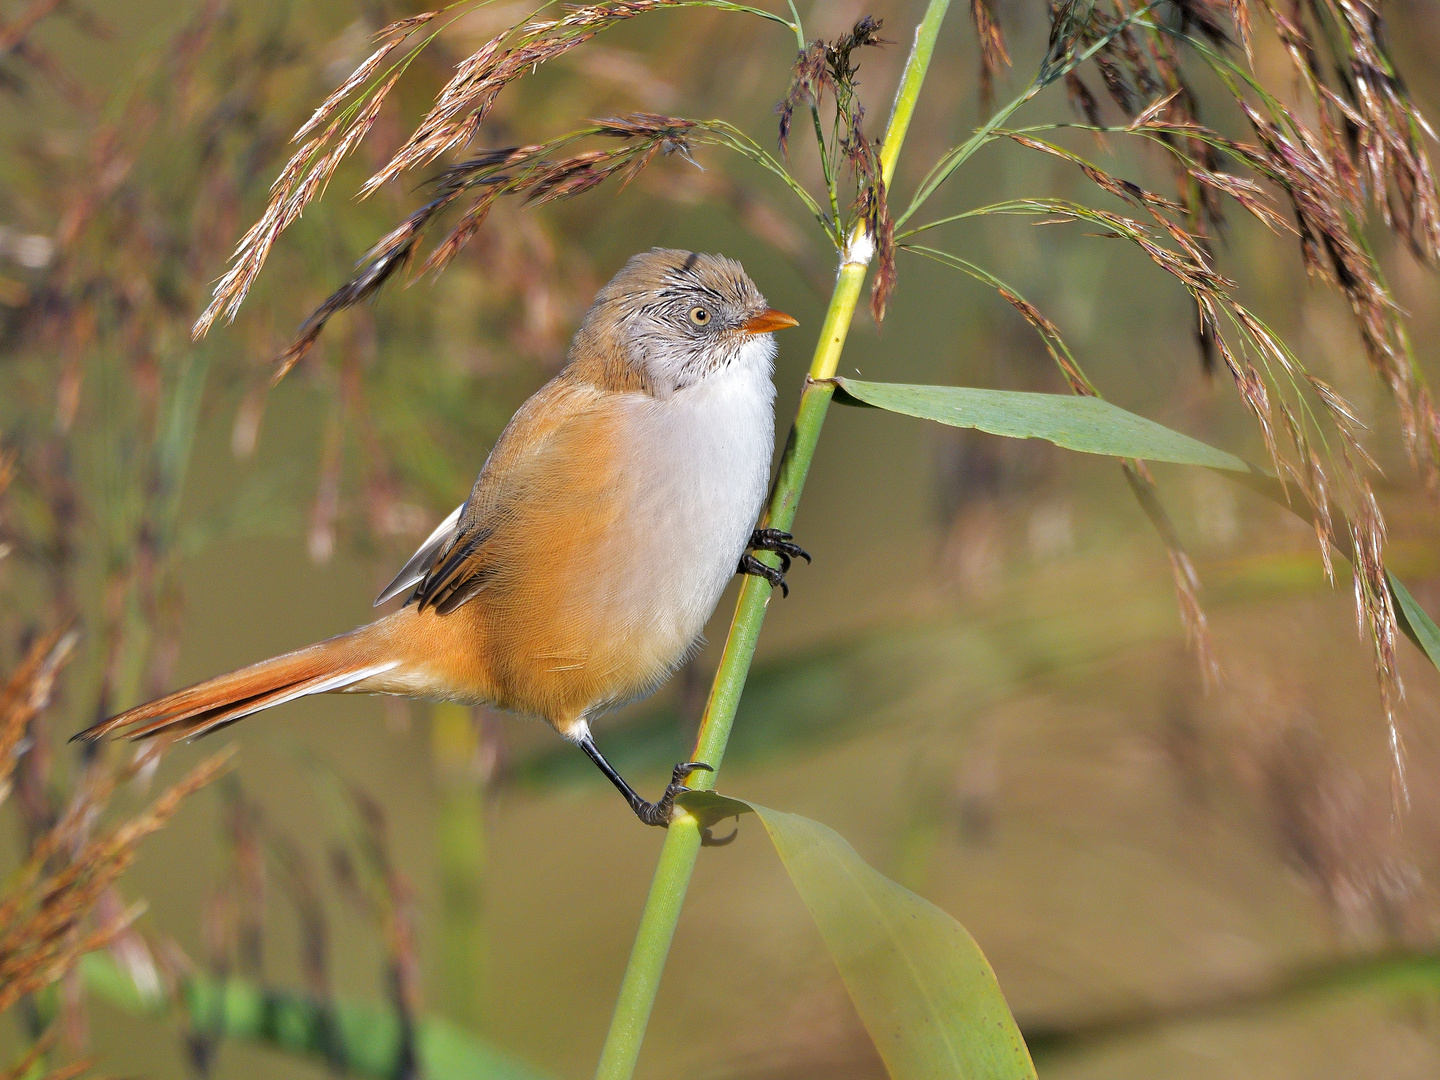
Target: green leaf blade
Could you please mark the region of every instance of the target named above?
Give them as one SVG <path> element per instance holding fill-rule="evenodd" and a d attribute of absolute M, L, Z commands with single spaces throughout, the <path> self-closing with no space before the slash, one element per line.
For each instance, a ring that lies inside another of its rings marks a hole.
<path fill-rule="evenodd" d="M 1003 437 L 1044 439 L 1066 449 L 1099 455 L 1209 467 L 1234 472 L 1254 471 L 1244 460 L 1100 399 L 1080 396 L 958 387 L 879 383 L 837 377 L 835 381 L 845 398 L 881 409 L 962 428 L 972 428 Z"/>
<path fill-rule="evenodd" d="M 833 830 L 806 818 L 748 804 L 760 818 L 792 880 L 810 912 L 892 1080 L 1035 1080 L 1031 1058 L 987 959 L 965 929 L 946 912 L 875 871 Z"/>
<path fill-rule="evenodd" d="M 1094 397 L 956 387 L 879 383 L 835 377 L 836 399 L 845 404 L 862 405 L 1009 438 L 1042 438 L 1066 449 L 1100 455 L 1200 466 L 1230 474 L 1231 478 L 1308 521 L 1312 519 L 1302 504 L 1293 501 L 1278 478 L 1240 458 Z M 1440 630 L 1396 576 L 1387 572 L 1399 626 L 1440 671 Z M 1348 560 L 1351 556 L 1343 529 L 1338 529 L 1337 543 Z"/>
<path fill-rule="evenodd" d="M 1440 667 L 1440 629 L 1419 604 L 1397 576 L 1387 571 L 1387 578 L 1396 603 L 1395 608 L 1403 630 L 1425 653 L 1438 670 Z"/>

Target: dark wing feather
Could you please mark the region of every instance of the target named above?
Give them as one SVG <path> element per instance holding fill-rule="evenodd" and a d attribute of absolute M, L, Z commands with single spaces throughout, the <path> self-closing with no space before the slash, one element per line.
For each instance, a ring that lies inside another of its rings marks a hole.
<path fill-rule="evenodd" d="M 492 527 L 482 525 L 466 536 L 457 536 L 451 551 L 438 553 L 436 564 L 419 584 L 412 598 L 422 612 L 428 606 L 434 606 L 439 614 L 445 614 L 464 603 L 481 587 L 487 574 L 484 568 L 472 565 L 472 561 L 494 531 Z"/>
<path fill-rule="evenodd" d="M 437 557 L 451 542 L 466 504 L 462 504 L 449 514 L 421 545 L 373 603 L 377 607 L 400 595 L 421 582 L 433 566 Z"/>
<path fill-rule="evenodd" d="M 588 431 L 601 395 L 593 386 L 560 375 L 531 397 L 514 415 L 494 447 L 450 533 L 416 554 L 413 563 L 426 553 L 430 562 L 423 574 L 416 574 L 417 587 L 411 597 L 421 611 L 433 607 L 439 615 L 449 613 L 475 597 L 498 571 L 502 559 L 513 557 L 515 512 L 535 499 L 547 500 L 554 489 L 554 479 L 576 455 L 575 441 Z"/>

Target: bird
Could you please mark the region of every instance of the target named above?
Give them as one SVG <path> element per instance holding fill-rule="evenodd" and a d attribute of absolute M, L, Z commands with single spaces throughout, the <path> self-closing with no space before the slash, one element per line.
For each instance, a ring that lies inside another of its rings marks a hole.
<path fill-rule="evenodd" d="M 653 691 L 698 649 L 705 625 L 732 575 L 759 575 L 788 595 L 785 577 L 793 558 L 811 559 L 785 531 L 755 527 L 767 493 L 774 442 L 774 331 L 799 324 L 770 305 L 739 263 L 722 255 L 658 248 L 634 255 L 597 294 L 571 344 L 564 368 L 516 411 L 487 456 L 468 498 L 434 530 L 375 601 L 376 607 L 403 596 L 402 607 L 354 630 L 205 681 L 126 710 L 75 735 L 90 742 L 110 736 L 198 738 L 261 711 L 320 692 L 387 694 L 495 707 L 542 718 L 588 755 L 647 825 L 666 826 L 688 776 L 706 762 L 681 762 L 659 800 L 644 800 L 599 751 L 590 726 L 596 715 Z M 751 550 L 776 551 L 778 568 L 759 561 Z"/>

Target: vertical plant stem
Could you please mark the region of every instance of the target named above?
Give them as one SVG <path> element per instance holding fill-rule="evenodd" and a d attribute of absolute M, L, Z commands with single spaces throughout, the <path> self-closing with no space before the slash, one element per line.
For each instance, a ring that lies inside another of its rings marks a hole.
<path fill-rule="evenodd" d="M 195 439 L 212 363 L 212 348 L 200 346 L 187 348 L 180 360 L 181 367 L 154 442 L 154 482 L 145 482 L 147 528 L 144 532 L 150 551 L 139 553 L 159 564 L 153 573 L 173 574 L 173 564 L 167 563 L 174 549 L 184 484 L 193 460 Z M 146 666 L 153 656 L 158 627 L 146 608 L 128 603 L 121 627 L 120 647 L 124 649 L 111 704 L 133 704 L 141 698 Z M 161 584 L 150 581 L 151 597 L 141 597 L 141 603 L 157 604 Z"/>
<path fill-rule="evenodd" d="M 442 944 L 440 975 L 448 1018 L 472 1031 L 481 1030 L 485 1016 L 483 995 L 488 965 L 486 910 L 483 901 L 486 865 L 485 782 L 477 766 L 480 742 L 470 708 L 443 701 L 431 706 L 431 747 L 440 800 L 437 837 L 441 900 L 440 933 Z"/>
<path fill-rule="evenodd" d="M 684 814 L 669 826 L 597 1069 L 596 1080 L 628 1080 L 633 1074 L 701 841 L 698 822 Z M 847 245 L 763 524 L 788 531 L 791 526 L 834 388 L 827 381 L 835 375 L 865 278 L 871 250 L 860 223 Z M 748 575 L 743 582 L 737 607 L 701 723 L 693 759 L 720 767 L 772 590 L 763 579 Z M 949 0 L 931 0 L 917 30 L 886 129 L 880 157 L 884 182 L 889 187 Z M 698 788 L 714 787 L 716 773 L 696 772 L 689 781 Z M 778 556 L 763 552 L 758 557 L 778 567 Z"/>

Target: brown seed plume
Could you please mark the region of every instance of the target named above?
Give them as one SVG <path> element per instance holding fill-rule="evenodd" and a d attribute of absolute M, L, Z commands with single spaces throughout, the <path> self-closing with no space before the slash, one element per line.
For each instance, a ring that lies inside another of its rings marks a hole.
<path fill-rule="evenodd" d="M 98 901 L 133 860 L 140 842 L 164 826 L 183 800 L 213 780 L 228 765 L 233 753 L 226 751 L 207 760 L 159 798 L 144 813 L 89 840 L 82 839 L 92 819 L 108 799 L 118 778 L 109 776 L 92 779 L 11 880 L 9 892 L 0 903 L 0 1012 L 9 1008 L 21 998 L 57 981 L 86 953 L 106 946 L 120 935 L 140 913 L 142 906 L 132 906 L 97 926 L 86 930 L 85 920 Z M 137 765 L 125 771 L 132 775 Z"/>
<path fill-rule="evenodd" d="M 308 354 L 331 317 L 374 296 L 383 285 L 413 260 L 423 239 L 448 208 L 469 194 L 472 202 L 422 265 L 421 272 L 440 272 L 475 235 L 501 196 L 519 197 L 525 204 L 541 204 L 572 198 L 615 178 L 623 187 L 659 156 L 677 153 L 689 158 L 694 140 L 707 134 L 705 126 L 689 120 L 644 112 L 593 121 L 592 125 L 543 144 L 492 149 L 448 168 L 433 181 L 432 198 L 373 246 L 359 261 L 355 275 L 334 292 L 306 320 L 277 362 L 273 381 L 279 381 Z M 617 142 L 621 145 L 558 157 L 552 155 L 586 138 Z"/>
<path fill-rule="evenodd" d="M 1437 259 L 1440 220 L 1432 168 L 1423 140 L 1431 130 L 1408 96 L 1386 49 L 1378 5 L 1370 0 L 1294 0 L 1251 7 L 1249 0 L 1175 0 L 1164 28 L 1141 28 L 1130 19 L 1144 9 L 1139 0 L 1115 0 L 1111 6 L 1053 2 L 1051 43 L 1041 78 L 1064 78 L 1073 105 L 1091 127 L 1102 128 L 1100 109 L 1076 70 L 1062 68 L 1081 49 L 1094 49 L 1093 65 L 1115 107 L 1129 118 L 1122 131 L 1164 148 L 1177 178 L 1174 203 L 1149 197 L 1120 178 L 1030 137 L 1028 148 L 1072 160 L 1097 187 L 1146 211 L 1152 223 L 1035 200 L 1017 200 L 1002 212 L 1041 212 L 1107 226 L 1102 234 L 1131 242 L 1185 287 L 1196 301 L 1197 335 L 1206 364 L 1223 363 L 1258 424 L 1276 474 L 1307 503 L 1328 572 L 1332 547 L 1355 550 L 1357 615 L 1371 641 L 1388 715 L 1400 692 L 1393 647 L 1396 625 L 1382 565 L 1384 522 L 1362 470 L 1375 468 L 1352 409 L 1329 385 L 1311 377 L 1285 343 L 1235 298 L 1235 284 L 1214 271 L 1215 238 L 1223 235 L 1226 204 L 1235 204 L 1277 233 L 1295 236 L 1309 273 L 1333 286 L 1350 305 L 1369 363 L 1395 396 L 1406 449 L 1431 490 L 1440 493 L 1440 416 L 1415 371 L 1405 327 L 1364 232 L 1371 207 L 1418 257 Z M 1315 107 L 1313 119 L 1236 77 L 1225 54 L 1236 40 L 1251 57 L 1260 28 L 1256 14 L 1272 29 Z M 1179 59 L 1187 49 L 1232 92 L 1255 141 L 1232 140 L 1205 124 Z M 1328 417 L 1340 439 L 1325 452 L 1318 418 Z M 1312 393 L 1323 407 L 1316 414 L 1305 399 Z M 1399 772 L 1399 739 L 1392 734 Z"/>
<path fill-rule="evenodd" d="M 971 15 L 980 48 L 979 96 L 983 108 L 989 108 L 993 100 L 995 78 L 1002 68 L 1009 67 L 1011 63 L 1003 32 L 994 11 L 992 0 L 971 0 Z"/>
<path fill-rule="evenodd" d="M 322 193 L 340 166 L 372 129 L 383 105 L 403 71 L 403 64 L 387 75 L 379 69 L 414 33 L 437 17 L 436 11 L 394 22 L 377 35 L 380 44 L 297 131 L 292 141 L 305 141 L 278 175 L 265 210 L 235 248 L 228 271 L 217 281 L 211 302 L 193 326 L 193 337 L 202 337 L 220 317 L 233 320 L 279 236 L 300 217 L 308 203 Z M 363 198 L 404 172 L 427 164 L 471 142 L 501 92 L 510 85 L 618 23 L 673 4 L 679 0 L 612 0 L 608 2 L 571 7 L 561 19 L 533 21 L 510 28 L 461 61 L 421 122 L 389 159 L 359 189 Z M 299 358 L 288 350 L 281 366 L 287 370 Z M 360 95 L 342 111 L 341 104 L 358 91 Z M 362 298 L 374 290 L 361 290 Z"/>

